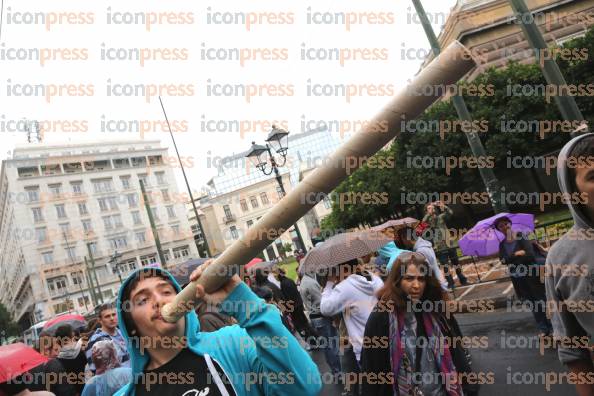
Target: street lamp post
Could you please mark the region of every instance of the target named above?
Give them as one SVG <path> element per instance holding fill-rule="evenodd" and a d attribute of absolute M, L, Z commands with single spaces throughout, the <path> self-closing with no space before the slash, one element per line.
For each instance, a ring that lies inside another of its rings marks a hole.
<path fill-rule="evenodd" d="M 119 260 L 122 256 L 122 254 L 117 252 L 117 250 L 116 250 L 108 262 L 115 270 L 115 271 L 118 276 L 121 285 L 122 279 L 119 267 Z"/>
<path fill-rule="evenodd" d="M 246 156 L 263 174 L 270 175 L 274 172 L 276 180 L 279 186 L 280 190 L 284 197 L 286 193 L 282 179 L 278 168 L 285 165 L 288 148 L 288 136 L 289 132 L 279 128 L 273 125 L 271 131 L 266 140 L 266 146 L 258 145 L 253 142 L 250 150 Z M 296 222 L 294 226 L 300 245 L 304 252 L 307 250 Z M 278 163 L 271 150 L 271 146 L 282 159 L 282 163 Z M 269 159 L 271 166 L 270 170 L 267 170 L 267 163 Z M 268 158 L 265 157 L 267 153 Z"/>

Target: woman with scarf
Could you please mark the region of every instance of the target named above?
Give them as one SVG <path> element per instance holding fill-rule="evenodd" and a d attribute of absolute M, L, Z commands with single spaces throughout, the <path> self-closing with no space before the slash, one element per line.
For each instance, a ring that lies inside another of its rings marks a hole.
<path fill-rule="evenodd" d="M 424 256 L 419 253 L 406 252 L 398 256 L 382 289 L 378 291 L 378 302 L 366 325 L 364 347 L 362 353 L 362 386 L 364 395 L 433 396 L 464 396 L 461 384 L 457 381 L 458 375 L 452 354 L 445 341 L 452 333 L 442 312 L 445 312 L 445 297 L 439 283 Z"/>
<path fill-rule="evenodd" d="M 88 381 L 84 388 L 81 396 L 111 396 L 119 389 L 131 381 L 132 375 L 131 367 L 120 367 L 120 363 L 117 354 L 115 343 L 111 340 L 102 340 L 97 342 L 93 345 L 91 356 L 96 369 L 96 375 Z"/>

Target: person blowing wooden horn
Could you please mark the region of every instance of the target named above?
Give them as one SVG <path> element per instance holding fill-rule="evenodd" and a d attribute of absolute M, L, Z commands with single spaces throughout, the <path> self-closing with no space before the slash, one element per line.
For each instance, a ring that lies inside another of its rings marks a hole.
<path fill-rule="evenodd" d="M 380 112 L 374 121 L 387 121 L 388 132 L 380 132 L 370 129 L 361 131 L 339 148 L 325 165 L 317 169 L 298 185 L 218 258 L 202 265 L 190 276 L 191 282 L 182 290 L 170 273 L 159 268 L 142 268 L 132 274 L 122 285 L 117 301 L 120 330 L 127 340 L 134 380 L 115 395 L 173 394 L 198 395 L 317 395 L 322 388 L 318 367 L 283 325 L 278 310 L 257 297 L 237 274 L 237 267 L 245 264 L 283 233 L 321 199 L 323 195 L 333 190 L 348 174 L 344 164 L 355 164 L 358 168 L 399 133 L 402 120 L 415 118 L 439 98 L 444 86 L 455 83 L 475 66 L 469 52 L 458 42 L 451 45 L 415 78 L 413 83 Z M 194 307 L 201 298 L 207 303 L 220 305 L 220 311 L 235 318 L 239 326 L 230 326 L 212 333 L 201 333 Z M 423 95 L 424 87 L 434 87 L 432 95 Z M 304 198 L 313 195 L 320 198 L 312 201 Z"/>

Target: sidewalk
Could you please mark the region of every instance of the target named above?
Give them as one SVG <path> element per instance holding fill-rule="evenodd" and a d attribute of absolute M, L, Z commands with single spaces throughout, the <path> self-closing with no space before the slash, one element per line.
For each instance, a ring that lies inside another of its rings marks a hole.
<path fill-rule="evenodd" d="M 513 287 L 505 266 L 500 263 L 499 259 L 495 258 L 480 261 L 475 264 L 471 263 L 465 264 L 462 269 L 465 276 L 467 277 L 469 284 L 465 286 L 456 286 L 454 290 L 449 293 L 451 299 L 462 303 L 460 313 L 469 313 L 468 307 L 473 305 L 475 301 L 479 306 L 486 301 L 492 301 L 494 308 L 506 307 L 507 301 L 515 298 Z M 457 283 L 457 276 L 453 278 Z"/>

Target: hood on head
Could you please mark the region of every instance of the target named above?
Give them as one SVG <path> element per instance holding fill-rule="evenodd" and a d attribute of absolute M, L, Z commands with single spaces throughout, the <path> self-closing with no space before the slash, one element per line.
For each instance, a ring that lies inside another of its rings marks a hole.
<path fill-rule="evenodd" d="M 149 356 L 145 349 L 145 355 L 140 353 L 139 342 L 134 341 L 129 334 L 124 321 L 122 301 L 124 290 L 129 283 L 138 276 L 138 274 L 144 271 L 150 271 L 157 275 L 159 274 L 169 279 L 178 293 L 181 291 L 181 287 L 172 275 L 167 271 L 160 268 L 151 267 L 145 268 L 136 269 L 122 284 L 118 293 L 116 304 L 116 308 L 118 317 L 118 326 L 127 344 L 128 350 L 130 354 L 131 366 L 133 374 L 141 373 L 149 360 Z M 198 318 L 194 310 L 185 314 L 185 335 L 187 338 L 188 345 L 193 345 L 197 340 L 198 333 L 200 329 Z"/>
<path fill-rule="evenodd" d="M 379 257 L 381 257 L 381 260 L 377 260 L 381 263 L 385 262 L 386 266 L 386 270 L 389 272 L 394 263 L 399 255 L 405 252 L 408 252 L 408 250 L 401 249 L 396 246 L 395 242 L 390 242 L 385 245 L 378 250 Z"/>
<path fill-rule="evenodd" d="M 559 154 L 557 164 L 557 176 L 560 189 L 561 192 L 571 194 L 576 193 L 575 188 L 575 184 L 571 179 L 570 170 L 567 164 L 567 159 L 577 143 L 585 139 L 594 137 L 594 133 L 588 133 L 576 137 L 571 140 L 564 146 Z M 592 228 L 593 225 L 589 218 L 583 211 L 583 205 L 576 203 L 574 199 L 568 199 L 568 205 L 576 226 L 582 228 Z"/>

